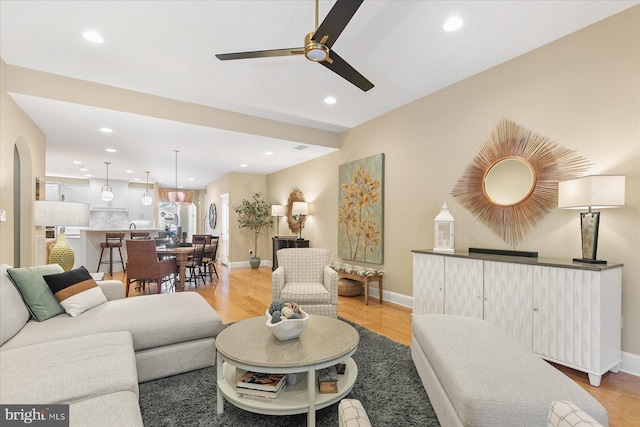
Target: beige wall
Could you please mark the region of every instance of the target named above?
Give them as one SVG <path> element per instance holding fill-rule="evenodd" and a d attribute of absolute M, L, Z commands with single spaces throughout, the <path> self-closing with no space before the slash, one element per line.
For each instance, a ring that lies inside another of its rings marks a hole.
<path fill-rule="evenodd" d="M 40 130 L 15 103 L 6 92 L 5 71 L 6 64 L 0 59 L 0 209 L 4 209 L 7 214 L 7 221 L 0 222 L 0 263 L 15 265 L 14 243 L 15 239 L 14 230 L 14 149 L 17 145 L 21 161 L 20 217 L 22 218 L 20 230 L 20 265 L 33 265 L 36 259 L 35 254 L 35 239 L 37 234 L 44 234 L 44 227 L 33 228 L 33 202 L 35 198 L 35 177 L 41 177 L 44 181 L 45 171 L 45 136 Z"/>
<path fill-rule="evenodd" d="M 251 199 L 255 193 L 261 193 L 264 200 L 270 203 L 267 197 L 267 177 L 263 175 L 231 173 L 207 185 L 207 208 L 210 203 L 215 203 L 218 210 L 218 224 L 213 234 L 219 234 L 221 209 L 220 196 L 229 193 L 229 259 L 230 263 L 239 262 L 247 262 L 249 258 L 249 251 L 254 249 L 254 236 L 252 232 L 246 229 L 238 229 L 237 215 L 233 207 L 240 205 L 243 199 Z M 257 256 L 264 260 L 271 260 L 271 230 L 267 229 L 260 233 L 258 241 L 258 251 Z"/>
<path fill-rule="evenodd" d="M 303 232 L 313 246 L 330 248 L 334 259 L 337 253 L 337 234 L 338 166 L 343 163 L 385 152 L 385 272 L 385 288 L 399 294 L 412 295 L 412 249 L 433 248 L 433 221 L 445 199 L 455 219 L 456 249 L 465 250 L 471 247 L 511 249 L 448 195 L 463 171 L 501 118 L 508 118 L 559 143 L 592 161 L 591 174 L 625 174 L 627 182 L 625 208 L 602 211 L 598 257 L 624 263 L 623 282 L 623 351 L 640 354 L 640 122 L 640 6 L 625 12 L 423 98 L 344 133 L 341 151 L 268 176 L 269 199 L 284 200 L 293 187 L 299 187 L 316 209 Z M 579 212 L 555 210 L 517 249 L 539 251 L 540 257 L 569 258 L 580 255 Z"/>

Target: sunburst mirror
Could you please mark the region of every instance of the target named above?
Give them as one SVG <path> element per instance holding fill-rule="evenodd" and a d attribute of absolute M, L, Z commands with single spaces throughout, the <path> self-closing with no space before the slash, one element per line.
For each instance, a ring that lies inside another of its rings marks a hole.
<path fill-rule="evenodd" d="M 557 205 L 557 192 L 558 182 L 579 177 L 590 167 L 590 161 L 576 154 L 574 150 L 565 149 L 548 138 L 526 129 L 507 119 L 502 119 L 492 133 L 485 141 L 479 152 L 467 167 L 451 193 L 456 200 L 511 247 L 517 248 L 529 232 L 536 228 Z"/>
<path fill-rule="evenodd" d="M 292 214 L 292 208 L 294 202 L 304 202 L 306 201 L 303 194 L 299 189 L 296 189 L 290 193 L 287 203 L 287 211 L 286 218 L 287 224 L 290 230 L 295 234 L 300 233 L 300 226 L 304 227 L 304 224 L 306 220 L 306 215 L 302 215 L 300 216 Z"/>

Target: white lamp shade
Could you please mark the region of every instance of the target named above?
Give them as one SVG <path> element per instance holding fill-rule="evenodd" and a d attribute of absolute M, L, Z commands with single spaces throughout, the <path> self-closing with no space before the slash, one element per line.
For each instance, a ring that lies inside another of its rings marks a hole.
<path fill-rule="evenodd" d="M 306 202 L 294 202 L 292 206 L 292 215 L 308 215 L 308 203 Z"/>
<path fill-rule="evenodd" d="M 35 201 L 34 208 L 34 226 L 88 226 L 90 218 L 90 209 L 89 204 L 72 202 L 44 201 Z"/>
<path fill-rule="evenodd" d="M 141 202 L 143 205 L 147 206 L 151 205 L 153 200 L 149 192 L 145 192 L 142 197 Z"/>
<path fill-rule="evenodd" d="M 286 214 L 286 206 L 282 205 L 272 205 L 271 210 L 272 217 L 273 216 L 285 216 Z"/>
<path fill-rule="evenodd" d="M 558 193 L 558 207 L 562 209 L 612 208 L 624 206 L 625 200 L 625 176 L 605 175 L 591 175 L 568 181 L 559 182 Z"/>
<path fill-rule="evenodd" d="M 114 197 L 114 195 L 112 191 L 111 192 L 111 187 L 105 185 L 102 189 L 101 193 L 100 194 L 100 199 L 106 202 L 112 201 Z"/>

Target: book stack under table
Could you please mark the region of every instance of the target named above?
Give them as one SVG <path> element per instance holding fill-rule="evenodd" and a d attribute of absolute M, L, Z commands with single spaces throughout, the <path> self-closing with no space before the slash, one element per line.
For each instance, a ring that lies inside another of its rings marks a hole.
<path fill-rule="evenodd" d="M 237 379 L 236 392 L 244 396 L 272 399 L 276 399 L 280 394 L 286 385 L 286 375 L 282 374 L 259 373 L 250 371 L 247 371 Z"/>

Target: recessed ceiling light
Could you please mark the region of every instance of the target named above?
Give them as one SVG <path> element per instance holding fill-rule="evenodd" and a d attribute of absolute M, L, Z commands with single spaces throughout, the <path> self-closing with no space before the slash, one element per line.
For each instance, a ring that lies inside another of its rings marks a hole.
<path fill-rule="evenodd" d="M 79 161 L 73 161 L 74 164 L 81 164 L 81 162 Z"/>
<path fill-rule="evenodd" d="M 99 130 L 104 133 L 111 133 L 114 131 L 110 128 L 104 127 L 101 127 Z"/>
<path fill-rule="evenodd" d="M 100 34 L 95 31 L 87 31 L 83 33 L 83 37 L 87 40 L 91 42 L 99 44 L 104 42 L 103 38 Z"/>
<path fill-rule="evenodd" d="M 247 164 L 241 164 L 240 167 L 242 168 L 246 168 L 247 166 Z"/>
<path fill-rule="evenodd" d="M 126 173 L 133 173 L 133 171 L 131 170 L 125 170 Z"/>
<path fill-rule="evenodd" d="M 455 31 L 462 27 L 463 23 L 462 19 L 456 16 L 451 16 L 453 17 L 448 18 L 444 25 L 443 24 L 443 29 L 446 31 Z"/>
<path fill-rule="evenodd" d="M 137 178 L 137 177 L 132 180 L 136 181 L 140 181 L 140 178 Z"/>
<path fill-rule="evenodd" d="M 335 104 L 337 100 L 333 96 L 329 96 L 325 98 L 324 101 L 326 104 L 331 105 Z"/>
<path fill-rule="evenodd" d="M 192 178 L 188 178 L 189 181 L 193 181 L 196 179 Z"/>
<path fill-rule="evenodd" d="M 179 185 L 178 188 L 183 189 L 181 188 L 185 188 L 181 185 Z"/>
<path fill-rule="evenodd" d="M 83 176 L 88 177 L 92 177 L 92 175 L 90 174 L 86 174 Z"/>
<path fill-rule="evenodd" d="M 266 154 L 264 155 L 266 155 L 270 156 L 274 154 L 272 151 L 268 151 L 264 153 Z"/>
<path fill-rule="evenodd" d="M 117 150 L 112 148 L 107 148 L 105 151 L 112 153 L 118 152 L 117 151 Z"/>
<path fill-rule="evenodd" d="M 82 166 L 79 168 L 80 171 L 85 172 L 87 171 L 87 168 Z"/>

